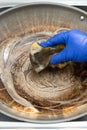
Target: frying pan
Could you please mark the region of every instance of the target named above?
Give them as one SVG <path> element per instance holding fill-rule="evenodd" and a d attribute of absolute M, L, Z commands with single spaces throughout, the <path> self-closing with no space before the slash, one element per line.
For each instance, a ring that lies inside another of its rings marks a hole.
<path fill-rule="evenodd" d="M 87 13 L 84 11 L 77 8 L 65 5 L 62 5 L 55 2 L 36 2 L 24 5 L 23 5 L 9 9 L 0 14 L 0 43 L 1 43 L 0 47 L 0 51 L 2 51 L 4 45 L 5 46 L 6 46 L 9 40 L 10 43 L 17 40 L 19 38 L 18 37 L 22 38 L 23 37 L 26 35 L 33 35 L 33 33 L 46 32 L 56 32 L 54 31 L 58 28 L 68 28 L 70 29 L 75 28 L 79 29 L 84 32 L 87 33 Z M 8 92 L 5 87 L 6 85 L 7 84 L 3 84 L 2 79 L 4 78 L 1 79 L 0 88 L 0 111 L 5 114 L 9 116 L 19 120 L 32 122 L 41 123 L 52 123 L 64 121 L 67 121 L 78 118 L 82 116 L 87 114 L 87 103 L 82 104 L 74 108 L 70 107 L 69 106 L 68 112 L 69 110 L 68 114 L 66 109 L 64 109 L 65 111 L 62 110 L 62 114 L 61 115 L 59 114 L 55 119 L 55 116 L 52 117 L 54 118 L 50 118 L 50 114 L 48 117 L 41 118 L 41 115 L 38 119 L 38 115 L 31 112 L 31 114 L 29 114 L 29 111 L 24 107 L 14 101 L 11 96 L 10 89 Z M 1 54 L 0 52 L 0 61 L 2 64 Z M 0 74 L 1 76 L 2 72 L 0 69 Z M 5 57 L 5 61 L 7 60 Z M 17 39 L 16 40 L 12 40 L 15 39 Z M 18 45 L 17 43 L 16 47 Z M 1 65 L 0 67 L 1 69 Z"/>

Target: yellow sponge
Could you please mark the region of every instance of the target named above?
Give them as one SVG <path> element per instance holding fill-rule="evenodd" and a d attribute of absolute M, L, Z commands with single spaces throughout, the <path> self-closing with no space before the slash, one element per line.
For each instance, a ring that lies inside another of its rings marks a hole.
<path fill-rule="evenodd" d="M 34 70 L 37 72 L 39 72 L 46 68 L 49 64 L 50 59 L 52 55 L 59 52 L 63 49 L 64 49 L 65 46 L 61 44 L 57 46 L 45 48 L 41 47 L 37 42 L 34 42 L 31 46 L 30 58 L 31 62 L 32 65 Z M 49 65 L 52 67 L 57 67 L 61 69 L 62 68 L 66 66 L 68 64 L 64 62 L 65 63 L 61 63 L 56 65 Z"/>
<path fill-rule="evenodd" d="M 35 50 L 39 48 L 40 48 L 40 47 L 37 42 L 34 42 L 31 47 L 31 50 Z"/>

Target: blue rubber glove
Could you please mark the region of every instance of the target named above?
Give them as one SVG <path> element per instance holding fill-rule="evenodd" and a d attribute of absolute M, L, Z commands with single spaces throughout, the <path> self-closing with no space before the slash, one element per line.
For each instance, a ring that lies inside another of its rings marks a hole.
<path fill-rule="evenodd" d="M 50 60 L 50 64 L 57 64 L 61 62 L 69 61 L 80 62 L 87 62 L 87 34 L 84 33 L 77 29 L 73 29 L 65 32 L 61 32 L 55 35 L 51 38 L 44 42 L 40 43 L 41 46 L 46 48 L 47 47 L 51 47 L 55 45 L 57 45 L 61 43 L 65 45 L 66 47 L 60 52 L 53 55 Z"/>

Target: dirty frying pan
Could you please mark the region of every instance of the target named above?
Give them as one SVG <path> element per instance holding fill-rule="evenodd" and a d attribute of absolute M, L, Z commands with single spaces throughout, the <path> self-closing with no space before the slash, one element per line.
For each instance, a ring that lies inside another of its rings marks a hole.
<path fill-rule="evenodd" d="M 56 33 L 60 31 L 76 28 L 86 33 L 87 33 L 87 14 L 86 12 L 76 8 L 64 5 L 61 5 L 57 3 L 43 2 L 32 3 L 27 5 L 22 5 L 22 6 L 11 9 L 0 14 L 0 111 L 5 114 L 16 119 L 32 122 L 45 123 L 57 122 L 70 120 L 75 119 L 82 116 L 87 114 L 87 63 L 73 63 L 71 62 L 66 66 L 63 69 L 47 67 L 43 72 L 37 73 L 34 72 L 30 61 L 30 51 L 32 43 L 35 41 L 39 42 L 47 39 L 51 36 L 56 32 Z"/>

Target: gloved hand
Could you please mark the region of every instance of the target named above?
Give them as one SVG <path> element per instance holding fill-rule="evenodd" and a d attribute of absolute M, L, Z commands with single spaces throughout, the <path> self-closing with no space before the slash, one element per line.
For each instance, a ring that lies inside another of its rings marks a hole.
<path fill-rule="evenodd" d="M 41 46 L 46 48 L 47 47 L 51 47 L 55 45 L 57 45 L 61 43 L 65 45 L 66 47 L 60 52 L 53 55 L 50 60 L 50 64 L 57 64 L 61 62 L 69 61 L 80 62 L 87 62 L 87 34 L 84 33 L 77 29 L 73 29 L 65 32 L 61 32 L 55 35 L 51 38 L 44 42 L 40 43 Z"/>

